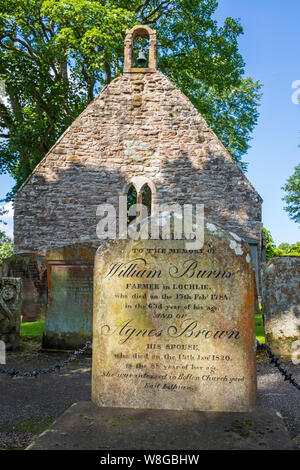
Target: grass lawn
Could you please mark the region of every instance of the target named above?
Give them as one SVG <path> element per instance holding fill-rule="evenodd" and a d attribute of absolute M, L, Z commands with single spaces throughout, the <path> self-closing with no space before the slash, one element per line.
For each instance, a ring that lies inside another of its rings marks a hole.
<path fill-rule="evenodd" d="M 20 333 L 21 337 L 25 337 L 25 338 L 38 340 L 42 341 L 42 339 L 44 328 L 44 321 L 41 321 L 37 322 L 21 323 L 20 329 Z"/>
<path fill-rule="evenodd" d="M 44 321 L 39 321 L 41 322 L 22 323 L 20 332 L 21 336 L 31 339 L 40 340 L 41 342 L 44 328 Z M 256 314 L 255 317 L 255 331 L 256 337 L 260 343 L 265 343 L 265 336 L 262 318 L 262 314 Z"/>
<path fill-rule="evenodd" d="M 263 324 L 262 314 L 256 314 L 255 317 L 255 332 L 257 340 L 261 343 L 265 343 L 265 334 Z"/>

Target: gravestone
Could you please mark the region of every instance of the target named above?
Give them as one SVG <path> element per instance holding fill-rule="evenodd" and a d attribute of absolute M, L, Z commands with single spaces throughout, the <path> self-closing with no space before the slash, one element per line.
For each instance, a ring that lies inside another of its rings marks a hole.
<path fill-rule="evenodd" d="M 276 355 L 289 359 L 293 353 L 293 344 L 300 339 L 300 257 L 279 257 L 270 259 L 263 267 L 262 274 L 262 304 L 266 342 Z"/>
<path fill-rule="evenodd" d="M 21 279 L 4 277 L 0 281 L 0 340 L 4 342 L 6 351 L 17 349 L 19 344 L 20 316 L 21 312 L 21 297 L 22 283 Z"/>
<path fill-rule="evenodd" d="M 112 407 L 216 411 L 248 411 L 254 408 L 256 401 L 256 379 L 254 313 L 254 292 L 255 286 L 254 271 L 249 246 L 234 234 L 226 232 L 212 224 L 206 222 L 204 247 L 197 250 L 186 250 L 185 240 L 118 240 L 97 251 L 95 262 L 94 283 L 94 304 L 92 401 L 100 407 Z"/>
<path fill-rule="evenodd" d="M 93 266 L 96 247 L 90 244 L 76 244 L 49 250 L 46 255 L 47 263 L 48 289 L 48 298 L 46 318 L 43 339 L 43 348 L 50 349 L 74 349 L 82 346 L 87 340 L 91 340 L 92 332 Z"/>
<path fill-rule="evenodd" d="M 23 322 L 31 322 L 41 320 L 44 318 L 47 301 L 47 282 L 46 259 L 45 257 L 35 253 L 24 253 L 20 254 L 15 254 L 3 261 L 3 276 L 8 277 L 16 277 L 22 279 L 22 298 L 21 313 Z"/>

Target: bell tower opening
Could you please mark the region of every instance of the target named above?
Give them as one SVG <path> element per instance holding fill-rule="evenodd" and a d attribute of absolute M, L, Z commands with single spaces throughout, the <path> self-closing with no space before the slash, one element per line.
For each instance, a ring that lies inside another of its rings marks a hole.
<path fill-rule="evenodd" d="M 153 72 L 157 70 L 157 38 L 156 31 L 145 25 L 138 25 L 129 30 L 126 31 L 124 57 L 124 72 L 134 72 L 138 71 Z"/>
<path fill-rule="evenodd" d="M 135 68 L 146 68 L 148 64 L 149 60 L 149 40 L 150 39 L 137 37 L 135 42 L 133 51 L 134 59 L 133 63 Z"/>

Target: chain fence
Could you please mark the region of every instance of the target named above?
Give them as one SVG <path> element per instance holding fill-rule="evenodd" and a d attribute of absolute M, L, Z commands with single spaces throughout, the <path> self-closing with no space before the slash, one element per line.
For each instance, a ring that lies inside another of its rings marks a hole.
<path fill-rule="evenodd" d="M 23 377 L 37 377 L 41 374 L 45 374 L 53 372 L 59 370 L 68 364 L 77 360 L 89 349 L 92 349 L 92 343 L 88 340 L 81 349 L 74 351 L 66 360 L 56 362 L 53 366 L 43 369 L 35 369 L 31 371 L 23 372 L 24 371 L 19 371 L 13 368 L 11 369 L 0 369 L 0 373 L 9 375 L 12 377 L 16 376 Z"/>
<path fill-rule="evenodd" d="M 40 375 L 50 373 L 59 370 L 68 364 L 73 362 L 79 359 L 83 355 L 86 350 L 92 349 L 92 343 L 88 340 L 81 349 L 75 351 L 65 360 L 56 362 L 53 366 L 43 369 L 35 369 L 31 371 L 19 371 L 13 368 L 11 369 L 0 369 L 0 374 L 7 374 L 13 377 L 17 376 L 20 377 L 37 377 Z M 293 375 L 289 373 L 280 365 L 279 358 L 274 355 L 271 350 L 266 344 L 262 344 L 256 339 L 257 348 L 265 351 L 268 355 L 270 359 L 271 364 L 275 364 L 274 365 L 284 377 L 284 380 L 289 382 L 299 390 L 300 390 L 300 386 L 292 376 Z"/>
<path fill-rule="evenodd" d="M 264 350 L 268 355 L 270 359 L 270 363 L 274 365 L 284 377 L 284 380 L 289 382 L 299 390 L 300 390 L 300 386 L 292 376 L 292 374 L 288 373 L 281 365 L 279 361 L 279 358 L 274 355 L 271 350 L 266 344 L 262 344 L 257 340 L 256 340 L 258 348 Z"/>

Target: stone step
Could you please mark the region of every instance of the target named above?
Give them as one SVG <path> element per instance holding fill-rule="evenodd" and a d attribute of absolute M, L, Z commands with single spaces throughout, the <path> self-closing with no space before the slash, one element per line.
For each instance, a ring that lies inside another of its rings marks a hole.
<path fill-rule="evenodd" d="M 280 413 L 273 409 L 258 408 L 253 412 L 241 413 L 159 410 L 147 409 L 99 408 L 91 402 L 82 402 L 74 404 L 50 426 L 50 428 L 40 435 L 26 450 L 99 450 L 105 451 L 114 450 L 209 450 L 291 450 L 296 448 L 291 440 Z"/>

